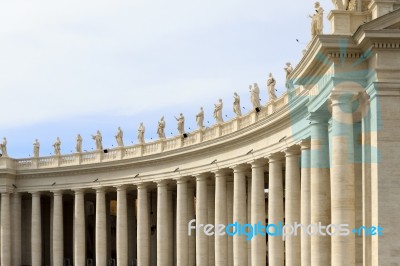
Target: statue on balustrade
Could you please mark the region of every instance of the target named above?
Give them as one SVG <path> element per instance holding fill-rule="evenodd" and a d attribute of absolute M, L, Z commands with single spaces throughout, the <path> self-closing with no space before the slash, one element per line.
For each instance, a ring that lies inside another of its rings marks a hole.
<path fill-rule="evenodd" d="M 178 118 L 176 116 L 175 119 L 176 119 L 178 123 L 177 124 L 177 128 L 180 135 L 183 135 L 184 133 L 184 125 L 185 119 L 182 113 L 181 112 Z"/>
<path fill-rule="evenodd" d="M 40 144 L 38 140 L 37 138 L 33 144 L 33 153 L 35 158 L 39 157 Z"/>
<path fill-rule="evenodd" d="M 7 140 L 5 136 L 3 139 L 3 141 L 4 142 L 0 143 L 0 147 L 2 152 L 2 157 L 6 157 L 8 156 L 7 151 Z"/>
<path fill-rule="evenodd" d="M 216 120 L 216 123 L 223 123 L 223 121 L 224 123 L 222 114 L 223 104 L 222 99 L 219 99 L 219 101 L 216 105 L 215 103 L 215 107 L 213 115 Z"/>
<path fill-rule="evenodd" d="M 196 116 L 196 119 L 197 125 L 199 129 L 203 129 L 204 127 L 203 122 L 204 124 L 204 112 L 203 107 L 201 107 L 199 112 Z"/>
<path fill-rule="evenodd" d="M 234 96 L 233 110 L 237 117 L 240 117 L 242 115 L 241 110 L 240 101 L 240 97 L 235 91 Z"/>
<path fill-rule="evenodd" d="M 324 9 L 321 7 L 319 2 L 315 2 L 314 8 L 316 13 L 314 15 L 310 15 L 308 16 L 312 19 L 311 28 L 312 39 L 318 35 L 323 33 L 323 17 Z"/>
<path fill-rule="evenodd" d="M 254 109 L 259 108 L 261 106 L 260 101 L 260 90 L 257 83 L 254 83 L 253 86 L 249 85 L 251 96 L 251 102 L 253 106 Z"/>
<path fill-rule="evenodd" d="M 138 143 L 140 144 L 144 144 L 145 142 L 144 136 L 145 134 L 145 128 L 143 122 L 141 122 L 139 127 L 138 130 Z"/>
<path fill-rule="evenodd" d="M 95 140 L 96 148 L 96 150 L 103 150 L 102 141 L 102 136 L 100 131 L 98 130 L 96 134 L 97 135 L 92 135 L 92 139 Z"/>
<path fill-rule="evenodd" d="M 291 83 L 292 83 L 289 78 L 289 75 L 293 72 L 293 68 L 290 62 L 288 62 L 287 64 L 286 62 L 286 67 L 284 69 L 286 73 L 286 88 L 289 89 L 293 87 Z"/>
<path fill-rule="evenodd" d="M 61 142 L 59 137 L 57 137 L 57 138 L 54 144 L 53 143 L 54 151 L 54 155 L 59 156 L 61 155 Z"/>
<path fill-rule="evenodd" d="M 121 128 L 122 127 L 118 127 L 117 134 L 115 136 L 118 147 L 122 147 L 124 146 L 123 141 L 123 132 Z"/>
<path fill-rule="evenodd" d="M 270 102 L 271 100 L 273 101 L 277 99 L 275 85 L 276 87 L 276 81 L 273 76 L 271 72 L 269 75 L 269 79 L 267 81 L 268 93 Z"/>
<path fill-rule="evenodd" d="M 83 140 L 80 134 L 78 134 L 76 138 L 76 151 L 77 153 L 81 153 L 82 151 L 82 142 Z"/>
<path fill-rule="evenodd" d="M 165 126 L 166 126 L 164 118 L 164 116 L 163 116 L 158 123 L 158 126 L 157 133 L 160 139 L 164 139 L 166 138 L 164 130 L 165 130 Z"/>

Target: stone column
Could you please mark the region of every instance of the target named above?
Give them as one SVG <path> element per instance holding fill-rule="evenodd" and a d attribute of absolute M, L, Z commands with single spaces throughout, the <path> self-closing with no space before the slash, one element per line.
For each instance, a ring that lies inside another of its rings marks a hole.
<path fill-rule="evenodd" d="M 53 212 L 53 231 L 52 235 L 53 253 L 53 260 L 54 266 L 63 266 L 64 262 L 63 263 L 64 255 L 64 248 L 63 225 L 63 196 L 62 191 L 54 191 L 53 194 L 54 199 Z"/>
<path fill-rule="evenodd" d="M 268 219 L 269 224 L 273 224 L 278 225 L 279 223 L 283 223 L 284 214 L 283 211 L 283 187 L 282 164 L 282 158 L 280 154 L 274 154 L 269 156 L 269 187 L 268 204 L 269 202 L 268 210 L 269 214 Z M 269 265 L 280 266 L 284 266 L 284 243 L 281 236 L 269 236 L 268 246 L 269 248 L 268 254 L 269 256 Z"/>
<path fill-rule="evenodd" d="M 265 212 L 265 207 L 264 176 L 265 160 L 257 160 L 251 163 L 252 167 L 251 202 L 251 224 L 257 224 L 259 223 L 264 226 L 266 217 Z M 251 253 L 252 265 L 266 265 L 266 236 L 260 235 L 260 234 L 251 238 Z M 269 264 L 271 265 L 278 266 L 278 264 Z"/>
<path fill-rule="evenodd" d="M 317 113 L 311 113 L 309 118 L 311 123 L 311 224 L 320 224 L 325 227 L 331 223 L 330 187 L 329 150 L 328 127 L 328 119 L 330 118 L 323 114 Z M 316 234 L 311 237 L 311 266 L 326 265 L 331 259 L 331 237 Z"/>
<path fill-rule="evenodd" d="M 188 191 L 187 189 L 188 197 L 188 216 L 187 220 L 188 222 L 196 218 L 195 216 L 194 203 L 194 189 L 192 185 L 193 184 L 188 184 Z M 189 238 L 189 245 L 188 243 L 189 249 L 189 266 L 195 266 L 196 262 L 196 235 L 194 232 Z"/>
<path fill-rule="evenodd" d="M 107 240 L 106 217 L 106 203 L 105 192 L 104 188 L 96 188 L 96 204 L 95 235 L 95 245 L 96 265 L 101 266 L 107 266 Z"/>
<path fill-rule="evenodd" d="M 220 224 L 227 225 L 227 176 L 228 172 L 225 170 L 219 170 L 215 172 L 215 224 L 216 226 Z M 227 266 L 227 255 L 228 251 L 227 240 L 227 234 L 220 236 L 216 234 L 215 237 L 215 264 L 221 266 Z"/>
<path fill-rule="evenodd" d="M 300 210 L 301 206 L 300 201 L 300 192 L 301 188 L 300 183 L 300 152 L 298 147 L 291 147 L 285 150 L 286 163 L 285 180 L 286 178 L 285 201 L 285 209 L 286 213 L 285 218 L 285 224 L 291 225 L 293 226 L 300 223 Z M 285 248 L 286 250 L 285 254 L 286 256 L 285 265 L 290 266 L 301 266 L 301 251 L 300 246 L 301 232 L 297 235 L 290 236 L 286 238 Z"/>
<path fill-rule="evenodd" d="M 146 184 L 139 184 L 138 187 L 137 222 L 137 259 L 138 265 L 145 266 L 150 266 L 150 235 L 149 220 L 148 197 L 148 190 Z"/>
<path fill-rule="evenodd" d="M 332 92 L 331 98 L 332 102 L 332 165 L 331 169 L 332 213 L 332 224 L 338 225 L 341 224 L 348 224 L 351 231 L 355 226 L 355 185 L 354 162 L 353 124 L 352 102 L 353 98 L 352 94 Z M 355 235 L 351 234 L 347 236 L 342 236 L 336 235 L 332 236 L 332 254 L 336 254 L 332 258 L 332 266 L 347 265 L 355 265 Z"/>
<path fill-rule="evenodd" d="M 234 221 L 233 220 L 233 186 L 234 186 L 232 177 L 230 176 L 227 180 L 227 223 L 231 225 Z M 227 243 L 228 249 L 227 257 L 228 266 L 233 266 L 233 238 L 231 237 L 227 237 L 228 239 Z"/>
<path fill-rule="evenodd" d="M 243 165 L 233 167 L 234 173 L 234 181 L 233 204 L 233 222 L 237 222 L 242 225 L 247 223 L 246 192 L 246 173 L 247 167 Z M 234 266 L 247 266 L 248 261 L 247 254 L 247 245 L 246 236 L 240 236 L 237 234 L 233 236 L 233 244 Z"/>
<path fill-rule="evenodd" d="M 161 181 L 157 183 L 157 265 L 163 265 L 170 266 L 170 254 L 168 254 L 168 246 L 169 242 L 168 235 L 168 230 L 171 230 L 168 227 L 168 183 L 165 181 Z"/>
<path fill-rule="evenodd" d="M 301 224 L 307 226 L 311 223 L 311 182 L 310 177 L 311 173 L 310 166 L 310 142 L 307 140 L 301 142 Z M 306 233 L 302 231 L 301 238 L 301 265 L 311 265 L 311 240 L 310 236 Z"/>
<path fill-rule="evenodd" d="M 215 184 L 214 180 L 209 180 L 207 189 L 208 199 L 208 224 L 215 224 Z M 215 235 L 211 235 L 207 237 L 208 239 L 208 249 L 209 265 L 207 266 L 214 266 L 215 264 Z"/>
<path fill-rule="evenodd" d="M 177 223 L 177 266 L 187 266 L 189 263 L 189 248 L 188 225 L 188 205 L 192 203 L 189 201 L 188 192 L 188 186 L 186 178 L 179 178 L 177 181 L 177 211 L 176 215 Z"/>
<path fill-rule="evenodd" d="M 11 265 L 11 224 L 10 199 L 10 195 L 8 192 L 4 192 L 2 193 L 1 194 L 1 222 L 0 220 L 1 226 L 1 265 L 3 265 L 7 266 Z"/>
<path fill-rule="evenodd" d="M 84 197 L 84 193 L 83 189 L 76 189 L 75 192 L 75 196 L 74 219 L 74 266 L 86 266 L 86 241 L 85 236 L 86 232 L 85 227 L 85 220 Z"/>
<path fill-rule="evenodd" d="M 196 223 L 197 229 L 200 224 L 204 225 L 208 223 L 208 196 L 207 192 L 208 182 L 208 175 L 204 174 L 196 176 Z M 209 264 L 208 236 L 205 235 L 203 230 L 196 235 L 196 266 L 208 266 Z"/>
<path fill-rule="evenodd" d="M 127 216 L 127 205 L 126 186 L 119 186 L 117 189 L 117 219 L 116 238 L 117 260 L 117 265 L 128 265 L 128 230 L 127 221 L 128 223 Z"/>
<path fill-rule="evenodd" d="M 36 192 L 32 193 L 32 204 L 31 237 L 31 246 L 32 262 L 32 266 L 42 266 L 42 240 L 41 217 L 41 196 L 39 192 Z"/>
<path fill-rule="evenodd" d="M 21 218 L 21 207 L 22 209 L 21 200 L 21 193 L 15 192 L 13 193 L 12 204 L 12 221 L 11 225 L 13 234 L 12 235 L 13 241 L 12 239 L 12 244 L 13 256 L 12 265 L 21 265 L 21 257 L 22 255 L 21 250 L 22 252 L 21 245 L 22 247 L 21 239 L 21 235 L 22 231 L 21 224 L 22 223 Z"/>
<path fill-rule="evenodd" d="M 247 222 L 250 223 L 251 223 L 251 195 L 252 179 L 251 172 L 248 172 L 247 185 Z M 252 265 L 251 252 L 251 241 L 247 241 L 247 251 L 248 265 Z"/>

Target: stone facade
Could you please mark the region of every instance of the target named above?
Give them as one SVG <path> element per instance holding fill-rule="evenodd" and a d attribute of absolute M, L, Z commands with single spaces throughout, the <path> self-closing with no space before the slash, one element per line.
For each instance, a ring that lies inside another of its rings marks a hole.
<path fill-rule="evenodd" d="M 390 0 L 359 1 L 356 11 L 334 10 L 329 15 L 333 26 L 331 35 L 318 35 L 311 41 L 303 58 L 289 75 L 287 84 L 292 84 L 284 95 L 248 113 L 230 120 L 180 136 L 132 146 L 122 146 L 111 150 L 46 157 L 15 159 L 4 156 L 0 158 L 1 225 L 0 238 L 0 257 L 2 266 L 17 265 L 141 265 L 200 265 L 262 265 L 363 266 L 400 265 L 400 232 L 396 226 L 400 216 L 400 133 L 400 18 L 400 1 Z M 301 235 L 287 238 L 257 235 L 248 242 L 245 236 L 224 236 L 188 235 L 188 224 L 193 218 L 197 224 L 259 223 L 349 224 L 350 228 L 378 226 L 384 228 L 383 236 L 354 235 L 342 236 Z"/>

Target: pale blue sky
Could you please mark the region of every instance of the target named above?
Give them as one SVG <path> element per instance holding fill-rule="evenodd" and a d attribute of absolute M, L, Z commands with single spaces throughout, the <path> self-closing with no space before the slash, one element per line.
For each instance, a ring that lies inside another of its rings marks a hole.
<path fill-rule="evenodd" d="M 61 137 L 63 154 L 74 150 L 76 133 L 80 133 L 84 139 L 84 149 L 90 150 L 95 146 L 90 136 L 98 129 L 102 132 L 105 147 L 115 146 L 114 136 L 119 125 L 125 132 L 125 143 L 136 142 L 137 126 L 143 121 L 146 127 L 146 139 L 156 138 L 156 126 L 160 116 L 165 115 L 167 126 L 167 135 L 176 134 L 176 123 L 173 116 L 183 112 L 186 118 L 186 131 L 195 129 L 195 115 L 202 105 L 205 109 L 207 122 L 214 123 L 212 116 L 213 106 L 221 97 L 224 102 L 224 115 L 231 119 L 233 93 L 238 91 L 243 106 L 249 110 L 250 104 L 248 86 L 256 81 L 259 85 L 263 104 L 267 100 L 266 81 L 269 72 L 273 73 L 278 82 L 278 96 L 284 91 L 284 65 L 289 61 L 295 66 L 301 58 L 302 52 L 310 38 L 310 20 L 307 15 L 313 13 L 314 1 L 208 0 L 197 1 L 185 0 L 156 1 L 136 0 L 71 0 L 62 2 L 46 0 L 3 0 L 0 4 L 0 84 L 1 97 L 0 136 L 7 136 L 9 156 L 20 158 L 27 157 L 32 154 L 32 143 L 37 137 L 41 144 L 41 156 L 50 155 L 55 137 Z M 331 0 L 320 1 L 327 15 L 332 6 Z M 324 33 L 329 33 L 329 26 L 326 20 Z"/>

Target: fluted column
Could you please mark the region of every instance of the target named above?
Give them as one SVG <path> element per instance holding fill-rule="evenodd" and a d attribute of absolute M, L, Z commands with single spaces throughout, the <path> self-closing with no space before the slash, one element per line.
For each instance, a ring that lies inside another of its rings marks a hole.
<path fill-rule="evenodd" d="M 119 186 L 117 189 L 117 219 L 116 238 L 117 260 L 117 265 L 128 265 L 128 228 L 127 211 L 127 207 L 126 186 Z"/>
<path fill-rule="evenodd" d="M 2 193 L 1 194 L 1 222 L 0 220 L 1 226 L 1 265 L 5 265 L 7 266 L 11 265 L 11 224 L 10 199 L 10 195 L 8 192 L 4 192 Z"/>
<path fill-rule="evenodd" d="M 257 160 L 252 163 L 252 181 L 251 188 L 252 192 L 251 197 L 251 224 L 257 224 L 259 223 L 264 226 L 266 217 L 265 212 L 265 207 L 264 176 L 265 160 Z M 260 235 L 260 234 L 251 238 L 251 251 L 252 265 L 266 265 L 266 236 Z"/>
<path fill-rule="evenodd" d="M 234 222 L 233 219 L 233 189 L 234 183 L 233 185 L 233 180 L 230 176 L 227 180 L 227 224 L 231 224 Z M 226 237 L 228 238 L 227 243 L 228 248 L 227 255 L 227 265 L 229 266 L 233 266 L 233 238 L 231 237 Z"/>
<path fill-rule="evenodd" d="M 181 178 L 177 180 L 177 211 L 176 215 L 177 227 L 177 266 L 185 266 L 189 265 L 189 248 L 188 225 L 188 204 L 192 204 L 188 199 L 188 186 L 186 178 Z"/>
<path fill-rule="evenodd" d="M 95 232 L 96 266 L 107 266 L 107 241 L 106 218 L 106 203 L 105 192 L 104 188 L 96 188 L 96 211 Z"/>
<path fill-rule="evenodd" d="M 300 224 L 300 210 L 301 206 L 300 201 L 300 192 L 301 188 L 300 183 L 300 151 L 298 147 L 291 147 L 285 150 L 286 164 L 285 178 L 286 182 L 285 197 L 285 209 L 286 213 L 285 218 L 285 224 L 294 226 L 295 223 Z M 301 266 L 301 251 L 300 247 L 301 243 L 300 240 L 301 236 L 299 231 L 299 235 L 293 235 L 286 238 L 285 248 L 286 250 L 285 254 L 286 256 L 285 265 L 290 266 Z"/>
<path fill-rule="evenodd" d="M 208 223 L 208 197 L 207 193 L 208 181 L 208 175 L 200 175 L 196 177 L 196 224 L 197 228 L 200 224 L 204 225 Z M 199 232 L 196 236 L 196 266 L 209 266 L 208 242 L 208 238 L 203 232 Z"/>
<path fill-rule="evenodd" d="M 310 117 L 311 127 L 311 224 L 320 224 L 325 227 L 331 223 L 330 186 L 329 151 L 328 128 L 328 119 L 330 118 L 323 114 L 317 113 L 311 113 Z M 327 235 L 325 236 L 316 234 L 311 237 L 311 266 L 329 265 L 329 263 L 331 256 L 331 238 Z"/>
<path fill-rule="evenodd" d="M 341 224 L 348 224 L 350 229 L 355 228 L 355 183 L 354 160 L 353 125 L 353 120 L 352 105 L 353 95 L 351 94 L 332 92 L 331 98 L 332 102 L 332 165 L 331 169 L 332 213 L 332 224 L 338 225 Z M 332 266 L 347 265 L 355 265 L 355 234 L 350 234 L 346 236 L 332 235 L 332 254 L 336 254 L 332 258 Z"/>
<path fill-rule="evenodd" d="M 168 232 L 169 228 L 168 227 L 168 184 L 165 180 L 157 183 L 157 265 L 166 265 L 166 266 L 170 265 L 170 254 L 168 254 L 168 243 L 169 245 Z"/>
<path fill-rule="evenodd" d="M 247 185 L 247 219 L 248 223 L 251 223 L 251 199 L 252 177 L 251 172 L 248 172 Z M 248 265 L 252 265 L 251 252 L 251 241 L 247 241 L 247 251 Z"/>
<path fill-rule="evenodd" d="M 247 223 L 247 219 L 246 184 L 246 173 L 247 167 L 243 165 L 233 167 L 234 173 L 234 181 L 233 204 L 233 223 L 237 222 L 243 225 Z M 233 246 L 234 266 L 247 266 L 248 261 L 247 254 L 247 241 L 244 235 L 240 236 L 237 234 L 233 236 Z"/>
<path fill-rule="evenodd" d="M 268 211 L 269 211 L 268 220 L 269 224 L 279 225 L 278 224 L 283 222 L 284 215 L 283 210 L 283 187 L 282 164 L 282 156 L 279 154 L 274 154 L 269 156 L 269 187 L 268 204 L 269 202 Z M 269 265 L 280 266 L 284 266 L 284 243 L 281 236 L 271 236 L 270 234 L 268 244 L 269 249 L 268 253 L 269 257 Z"/>
<path fill-rule="evenodd" d="M 32 262 L 32 266 L 42 266 L 42 240 L 41 217 L 41 196 L 39 192 L 36 192 L 32 193 L 32 205 L 31 228 L 31 246 Z"/>
<path fill-rule="evenodd" d="M 21 227 L 21 207 L 22 209 L 21 200 L 21 193 L 15 192 L 13 193 L 12 202 L 12 221 L 11 225 L 13 234 L 12 235 L 12 248 L 13 254 L 12 261 L 12 265 L 21 265 L 21 257 L 22 255 L 21 250 L 22 252 L 21 245 L 22 247 L 21 238 L 21 232 L 22 234 Z"/>
<path fill-rule="evenodd" d="M 137 222 L 138 220 L 137 229 L 137 259 L 138 265 L 143 266 L 150 266 L 150 235 L 149 220 L 148 197 L 148 190 L 146 184 L 138 184 L 138 201 L 137 208 L 138 206 L 137 215 Z"/>
<path fill-rule="evenodd" d="M 75 191 L 75 197 L 74 220 L 74 266 L 84 266 L 86 263 L 86 247 L 85 236 L 86 232 L 85 227 L 85 220 L 84 197 L 84 192 L 81 188 Z"/>
<path fill-rule="evenodd" d="M 188 222 L 196 218 L 195 216 L 194 203 L 194 189 L 192 184 L 188 184 L 188 190 L 187 188 L 188 198 L 188 216 L 187 220 Z M 189 266 L 195 266 L 196 262 L 196 234 L 194 233 L 189 236 L 189 242 L 188 246 L 189 250 Z"/>
<path fill-rule="evenodd" d="M 227 175 L 229 173 L 225 170 L 220 170 L 215 173 L 215 225 L 223 224 L 221 225 L 227 225 Z M 228 249 L 227 234 L 220 236 L 215 234 L 215 264 L 221 266 L 227 266 L 227 257 Z"/>
<path fill-rule="evenodd" d="M 214 225 L 215 223 L 215 184 L 214 180 L 210 180 L 208 183 L 207 191 L 208 197 L 208 222 L 206 223 Z M 208 239 L 208 249 L 209 265 L 207 266 L 214 266 L 215 264 L 215 234 L 207 237 Z"/>
<path fill-rule="evenodd" d="M 54 199 L 53 216 L 53 231 L 52 235 L 53 253 L 53 262 L 54 266 L 63 266 L 64 252 L 64 247 L 63 224 L 63 196 L 61 191 L 54 191 L 53 194 Z"/>
<path fill-rule="evenodd" d="M 308 226 L 311 222 L 311 182 L 310 177 L 311 173 L 310 166 L 310 142 L 307 140 L 301 142 L 301 204 L 301 224 Z M 302 231 L 301 238 L 301 265 L 311 265 L 311 238 L 306 232 Z"/>

